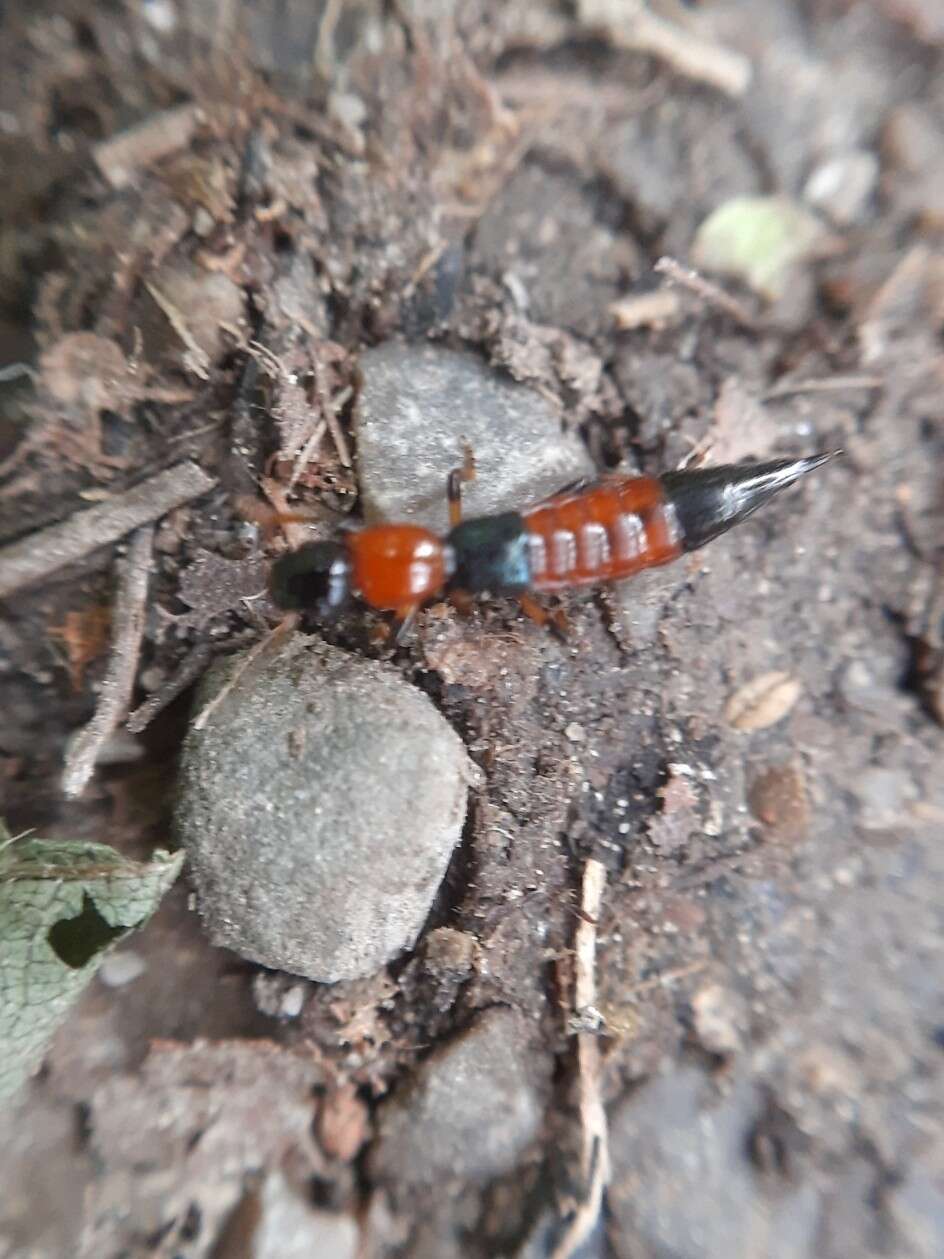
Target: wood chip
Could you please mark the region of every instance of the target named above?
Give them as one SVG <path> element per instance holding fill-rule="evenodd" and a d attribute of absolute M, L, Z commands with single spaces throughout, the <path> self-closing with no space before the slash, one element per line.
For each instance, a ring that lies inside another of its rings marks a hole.
<path fill-rule="evenodd" d="M 683 311 L 682 304 L 677 294 L 669 289 L 660 289 L 654 291 L 630 295 L 612 304 L 609 309 L 617 328 L 622 331 L 628 331 L 643 327 L 654 327 L 658 328 L 675 323 L 682 317 Z"/>
<path fill-rule="evenodd" d="M 745 94 L 752 78 L 752 64 L 746 57 L 721 45 L 689 26 L 669 21 L 653 12 L 642 0 L 580 0 L 577 13 L 581 24 L 602 32 L 614 46 L 648 54 L 666 62 L 681 75 L 709 85 L 735 98 Z"/>
<path fill-rule="evenodd" d="M 801 683 L 784 671 L 772 671 L 757 677 L 740 688 L 730 697 L 724 712 L 725 719 L 733 728 L 745 732 L 752 732 L 768 728 L 780 721 L 792 710 L 802 691 Z"/>
<path fill-rule="evenodd" d="M 189 147 L 201 117 L 197 105 L 187 104 L 152 115 L 142 122 L 94 146 L 92 153 L 94 160 L 102 174 L 115 189 L 126 188 L 133 180 L 136 172 L 173 153 Z"/>

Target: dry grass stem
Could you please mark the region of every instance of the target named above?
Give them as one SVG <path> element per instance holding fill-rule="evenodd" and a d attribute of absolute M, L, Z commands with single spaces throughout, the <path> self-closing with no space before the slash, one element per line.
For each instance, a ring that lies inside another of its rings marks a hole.
<path fill-rule="evenodd" d="M 137 530 L 130 541 L 127 554 L 119 566 L 119 577 L 112 615 L 113 632 L 110 657 L 94 716 L 72 741 L 66 754 L 62 782 L 63 791 L 68 797 L 80 796 L 89 781 L 102 748 L 127 712 L 136 674 L 145 619 L 147 593 L 155 526 L 149 524 Z"/>

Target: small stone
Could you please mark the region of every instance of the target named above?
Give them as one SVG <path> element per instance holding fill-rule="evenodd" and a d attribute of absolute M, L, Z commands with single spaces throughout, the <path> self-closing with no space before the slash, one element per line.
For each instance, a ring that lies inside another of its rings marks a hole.
<path fill-rule="evenodd" d="M 380 1115 L 380 1138 L 373 1157 L 373 1172 L 384 1179 L 427 1184 L 449 1175 L 468 1180 L 485 1181 L 512 1170 L 540 1132 L 543 1111 L 542 1094 L 548 1082 L 549 1059 L 538 1055 L 528 1024 L 510 1009 L 493 1009 L 479 1016 L 471 1029 L 431 1055 L 419 1066 L 413 1085 L 383 1105 Z"/>
<path fill-rule="evenodd" d="M 900 770 L 872 767 L 860 773 L 852 780 L 851 787 L 860 803 L 861 812 L 860 817 L 861 825 L 868 830 L 888 830 L 898 828 L 906 819 L 906 811 L 917 795 L 914 783 Z"/>
<path fill-rule="evenodd" d="M 823 1252 L 816 1245 L 822 1211 L 817 1190 L 802 1180 L 797 1186 L 778 1184 L 778 1195 L 765 1195 L 745 1155 L 746 1139 L 756 1118 L 759 1099 L 757 1086 L 737 1069 L 737 1059 L 720 1096 L 715 1093 L 708 1078 L 691 1066 L 682 1066 L 671 1073 L 651 1078 L 610 1111 L 610 1155 L 613 1172 L 608 1194 L 609 1213 L 616 1236 L 632 1238 L 634 1249 L 619 1253 L 650 1256 L 700 1256 L 730 1259 L 808 1259 Z"/>
<path fill-rule="evenodd" d="M 358 1251 L 359 1229 L 354 1217 L 314 1209 L 293 1189 L 279 1172 L 272 1172 L 267 1176 L 258 1200 L 258 1217 L 247 1251 L 240 1251 L 250 1259 L 342 1259 L 355 1259 Z"/>
<path fill-rule="evenodd" d="M 469 974 L 472 968 L 477 944 L 475 937 L 469 933 L 452 928 L 442 927 L 431 932 L 427 938 L 423 961 L 425 969 L 434 976 L 442 979 L 463 978 Z"/>
<path fill-rule="evenodd" d="M 877 184 L 879 175 L 879 162 L 875 154 L 866 150 L 852 150 L 823 162 L 811 173 L 804 190 L 805 200 L 828 216 L 837 226 L 849 226 L 864 219 Z"/>
<path fill-rule="evenodd" d="M 878 716 L 888 717 L 900 705 L 900 697 L 894 688 L 894 680 L 889 671 L 898 663 L 891 659 L 884 662 L 884 677 L 878 678 L 866 662 L 859 659 L 851 659 L 842 666 L 837 676 L 837 687 L 842 698 L 849 707 Z"/>
<path fill-rule="evenodd" d="M 412 520 L 443 531 L 448 525 L 446 483 L 449 472 L 462 464 L 465 444 L 472 447 L 477 467 L 476 480 L 463 486 L 463 511 L 468 516 L 511 510 L 522 510 L 566 484 L 596 474 L 593 462 L 577 435 L 564 433 L 556 410 L 539 393 L 495 371 L 473 354 L 436 347 L 391 343 L 366 351 L 360 359 L 362 382 L 355 418 L 363 509 L 366 520 Z"/>
<path fill-rule="evenodd" d="M 581 743 L 586 741 L 586 732 L 583 726 L 576 722 L 572 722 L 564 729 L 564 734 L 568 741 L 576 743 Z"/>
<path fill-rule="evenodd" d="M 360 129 L 367 120 L 368 114 L 367 106 L 362 98 L 353 93 L 333 92 L 328 97 L 328 108 L 331 115 L 352 130 Z"/>
<path fill-rule="evenodd" d="M 805 838 L 809 825 L 809 811 L 804 776 L 801 770 L 792 766 L 774 766 L 761 773 L 752 783 L 748 795 L 749 804 L 752 812 L 769 830 L 775 837 L 795 841 Z"/>
<path fill-rule="evenodd" d="M 298 1017 L 304 1007 L 306 991 L 306 985 L 280 973 L 259 972 L 253 979 L 253 995 L 257 1008 L 269 1017 L 289 1020 Z"/>
<path fill-rule="evenodd" d="M 727 1057 L 740 1049 L 742 1042 L 741 1026 L 744 1020 L 744 1013 L 739 1001 L 734 993 L 718 984 L 704 985 L 693 997 L 691 1002 L 694 1029 L 700 1044 L 710 1053 Z"/>
<path fill-rule="evenodd" d="M 131 949 L 122 949 L 107 956 L 103 961 L 98 972 L 99 979 L 108 987 L 116 988 L 124 986 L 141 976 L 146 970 L 146 962 L 138 953 Z"/>
<path fill-rule="evenodd" d="M 265 667 L 249 668 L 200 730 L 190 731 L 182 757 L 177 829 L 188 853 L 206 927 L 213 942 L 269 967 L 327 983 L 369 975 L 401 951 L 415 944 L 463 827 L 468 785 L 477 775 L 459 738 L 423 695 L 388 667 L 360 659 L 298 634 Z M 199 699 L 201 708 L 238 667 L 240 657 L 211 669 Z"/>

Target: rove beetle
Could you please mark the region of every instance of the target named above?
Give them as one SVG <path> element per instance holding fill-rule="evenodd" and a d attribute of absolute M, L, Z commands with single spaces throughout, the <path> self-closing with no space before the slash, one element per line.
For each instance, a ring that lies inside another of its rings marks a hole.
<path fill-rule="evenodd" d="M 404 632 L 421 605 L 444 595 L 459 607 L 466 607 L 476 594 L 516 596 L 526 613 L 541 624 L 555 619 L 531 595 L 627 578 L 647 568 L 664 565 L 705 544 L 747 518 L 779 492 L 835 456 L 838 451 L 801 458 L 673 471 L 659 476 L 615 476 L 560 492 L 523 513 L 509 511 L 462 520 L 460 483 L 475 476 L 470 451 L 464 467 L 449 474 L 448 489 L 451 528 L 444 537 L 413 523 L 378 524 L 350 531 L 337 541 L 309 542 L 274 561 L 269 585 L 274 602 L 287 611 L 310 612 L 321 618 L 339 613 L 354 595 L 372 608 L 394 612 Z M 290 514 L 282 519 L 309 519 L 304 514 Z"/>

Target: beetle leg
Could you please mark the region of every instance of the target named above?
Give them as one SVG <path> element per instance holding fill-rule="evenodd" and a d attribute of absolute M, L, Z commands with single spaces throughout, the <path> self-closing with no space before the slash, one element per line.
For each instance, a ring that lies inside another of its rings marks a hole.
<path fill-rule="evenodd" d="M 569 622 L 562 608 L 550 610 L 546 609 L 529 593 L 525 592 L 518 596 L 519 605 L 526 615 L 538 625 L 549 629 L 552 634 L 561 642 L 566 642 L 569 630 Z"/>
<path fill-rule="evenodd" d="M 448 599 L 457 610 L 461 616 L 467 617 L 472 614 L 474 606 L 474 597 L 466 591 L 456 589 L 448 591 Z"/>
<path fill-rule="evenodd" d="M 413 604 L 397 609 L 395 624 L 394 641 L 395 645 L 401 645 L 409 635 L 414 625 L 419 606 L 418 604 Z"/>
<path fill-rule="evenodd" d="M 474 480 L 476 476 L 476 468 L 473 449 L 467 442 L 464 447 L 464 456 L 462 465 L 449 473 L 447 480 L 447 495 L 449 510 L 449 521 L 451 529 L 461 523 L 462 517 L 461 488 L 462 483 Z"/>

